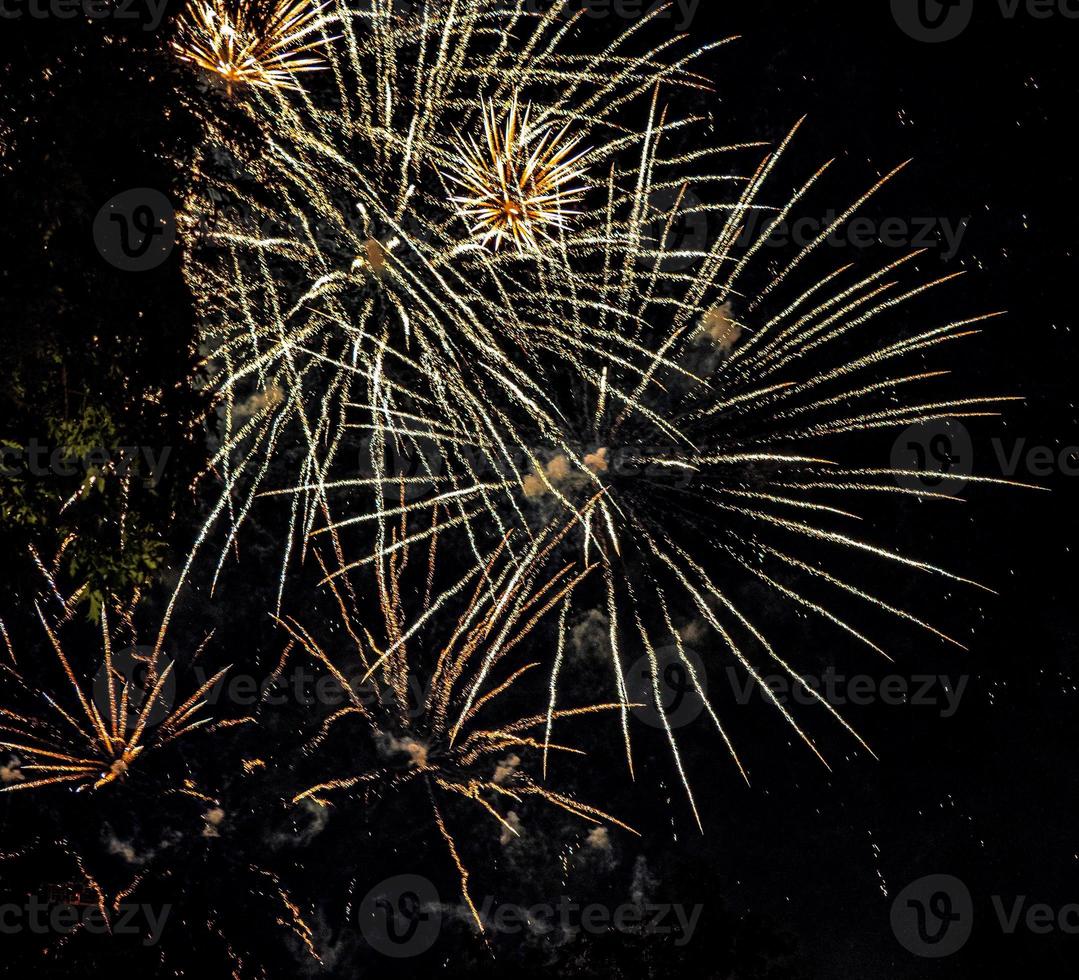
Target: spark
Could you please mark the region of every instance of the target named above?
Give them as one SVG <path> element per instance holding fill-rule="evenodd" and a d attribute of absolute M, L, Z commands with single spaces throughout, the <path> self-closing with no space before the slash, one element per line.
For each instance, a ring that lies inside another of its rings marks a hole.
<path fill-rule="evenodd" d="M 385 505 L 385 489 L 402 476 L 397 460 L 418 459 L 408 478 L 459 504 L 457 520 L 467 530 L 478 517 L 507 531 L 497 500 L 508 501 L 537 460 L 513 461 L 528 449 L 523 432 L 539 427 L 555 440 L 562 428 L 547 390 L 545 359 L 623 361 L 627 340 L 612 335 L 600 346 L 592 329 L 578 330 L 527 315 L 535 284 L 517 274 L 555 251 L 552 237 L 608 238 L 589 213 L 560 224 L 558 211 L 594 184 L 590 173 L 619 166 L 618 160 L 651 136 L 626 127 L 626 109 L 647 100 L 657 85 L 682 90 L 710 87 L 689 66 L 714 45 L 686 51 L 675 37 L 638 51 L 632 42 L 660 12 L 653 11 L 605 46 L 589 53 L 569 47 L 570 29 L 583 15 L 566 0 L 537 15 L 526 0 L 425 4 L 407 16 L 383 1 L 361 12 L 335 0 L 327 8 L 343 36 L 324 51 L 335 84 L 312 101 L 256 97 L 237 106 L 253 123 L 241 134 L 230 121 L 213 131 L 199 174 L 225 210 L 191 226 L 205 235 L 185 271 L 199 311 L 209 384 L 222 406 L 221 442 L 203 477 L 220 481 L 220 496 L 197 540 L 196 553 L 220 524 L 227 530 L 217 573 L 236 544 L 240 530 L 260 498 L 281 497 L 289 509 L 279 585 L 279 606 L 290 561 L 305 559 L 312 534 L 368 529 Z M 539 208 L 513 220 L 520 248 L 493 253 L 476 239 L 446 176 L 461 172 L 459 153 L 476 132 L 488 132 L 518 188 L 535 186 Z M 549 290 L 571 290 L 575 271 L 556 263 L 543 272 Z M 507 475 L 485 479 L 475 455 L 500 459 Z M 435 468 L 422 462 L 431 445 L 439 459 Z M 587 174 L 576 147 L 590 145 Z M 523 246 L 534 240 L 544 256 Z"/>

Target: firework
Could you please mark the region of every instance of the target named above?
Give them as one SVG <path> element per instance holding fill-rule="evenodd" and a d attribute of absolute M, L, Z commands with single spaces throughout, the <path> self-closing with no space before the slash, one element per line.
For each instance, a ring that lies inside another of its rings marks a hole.
<path fill-rule="evenodd" d="M 384 628 L 380 642 L 359 627 L 348 580 L 330 580 L 344 628 L 355 644 L 355 664 L 330 655 L 301 623 L 291 619 L 283 623 L 295 643 L 341 684 L 350 702 L 326 718 L 305 751 L 312 754 L 333 738 L 355 746 L 355 722 L 377 748 L 382 762 L 355 775 L 338 775 L 298 792 L 293 802 L 311 800 L 328 806 L 336 799 L 401 791 L 410 784 L 422 785 L 434 821 L 460 877 L 462 894 L 479 929 L 484 926 L 469 893 L 468 871 L 446 817 L 447 801 L 465 799 L 498 824 L 507 835 L 519 834 L 502 810 L 532 797 L 593 824 L 607 823 L 632 832 L 631 828 L 603 811 L 540 784 L 519 761 L 499 762 L 514 752 L 585 754 L 581 750 L 551 743 L 538 734 L 551 720 L 542 710 L 533 714 L 501 711 L 530 673 L 551 668 L 549 663 L 524 659 L 525 640 L 550 612 L 561 607 L 558 657 L 565 638 L 565 608 L 574 590 L 591 569 L 576 571 L 572 562 L 544 580 L 544 565 L 568 529 L 536 541 L 518 562 L 508 559 L 505 542 L 442 592 L 434 588 L 437 542 L 428 549 L 423 603 L 413 619 L 406 610 L 404 577 L 411 549 L 392 550 L 375 565 Z M 374 703 L 348 682 L 346 674 L 354 666 L 379 681 Z M 617 709 L 618 705 L 594 704 L 557 710 L 554 718 L 577 718 Z M 448 640 L 429 647 L 428 632 L 440 618 L 456 623 Z M 405 522 L 390 530 L 391 545 L 408 539 Z"/>
<path fill-rule="evenodd" d="M 936 564 L 887 549 L 853 529 L 857 499 L 902 495 L 954 499 L 901 486 L 896 467 L 839 461 L 842 440 L 939 419 L 996 415 L 1006 398 L 913 394 L 940 383 L 944 372 L 899 366 L 975 334 L 986 315 L 885 334 L 889 321 L 950 277 L 898 288 L 918 252 L 862 274 L 845 265 L 820 269 L 828 239 L 895 175 L 882 177 L 804 247 L 785 257 L 768 250 L 773 232 L 798 212 L 829 166 L 773 202 L 771 188 L 795 132 L 747 174 L 716 166 L 723 154 L 752 147 L 701 144 L 699 117 L 675 117 L 665 106 L 664 85 L 701 86 L 686 67 L 700 51 L 667 62 L 667 45 L 635 56 L 626 51 L 632 31 L 592 58 L 564 52 L 563 4 L 544 16 L 482 4 L 424 5 L 414 18 L 394 18 L 392 4 L 342 19 L 343 44 L 330 58 L 339 100 L 330 109 L 261 98 L 250 112 L 273 135 L 246 185 L 235 171 L 226 191 L 254 221 L 210 236 L 226 261 L 194 265 L 191 284 L 217 325 L 206 332 L 212 378 L 225 403 L 225 439 L 213 463 L 226 488 L 211 520 L 228 514 L 230 546 L 258 494 L 283 497 L 290 504 L 288 550 L 328 536 L 339 560 L 346 531 L 375 544 L 327 573 L 331 581 L 434 536 L 433 528 L 387 538 L 383 521 L 441 507 L 478 561 L 491 537 L 574 518 L 586 561 L 602 562 L 613 672 L 629 766 L 633 768 L 625 658 L 640 651 L 650 664 L 652 696 L 661 698 L 657 644 L 670 645 L 703 697 L 681 634 L 687 628 L 709 635 L 758 683 L 764 663 L 802 680 L 739 597 L 750 580 L 882 653 L 884 648 L 851 620 L 846 603 L 864 603 L 954 644 L 953 639 L 829 561 L 845 553 L 979 587 Z M 546 166 L 555 220 L 541 221 L 506 211 Z M 644 123 L 627 132 L 615 112 L 648 98 Z M 267 486 L 285 447 L 294 455 L 284 486 Z M 711 232 L 702 240 L 678 241 L 678 229 L 704 221 Z M 772 704 L 819 757 L 813 739 L 773 696 Z M 731 736 L 710 704 L 707 712 L 745 775 Z M 675 736 L 668 726 L 670 748 L 696 814 Z M 556 664 L 548 709 L 553 724 L 562 685 Z M 385 491 L 401 480 L 409 492 L 396 501 Z M 807 692 L 825 710 L 845 723 L 817 692 Z"/>
<path fill-rule="evenodd" d="M 895 312 L 914 318 L 912 302 L 955 276 L 899 287 L 897 277 L 920 256 L 917 252 L 866 273 L 829 265 L 823 245 L 898 170 L 880 179 L 800 251 L 777 262 L 765 247 L 827 169 L 822 168 L 778 206 L 767 201 L 767 188 L 798 127 L 766 158 L 734 199 L 707 205 L 692 195 L 682 161 L 664 165 L 662 109 L 653 114 L 655 137 L 640 158 L 640 184 L 627 194 L 614 187 L 605 210 L 622 218 L 614 241 L 578 247 L 560 240 L 561 262 L 582 270 L 573 292 L 543 296 L 533 314 L 565 324 L 611 330 L 641 346 L 629 363 L 552 380 L 561 417 L 570 420 L 564 439 L 521 484 L 521 496 L 540 521 L 553 504 L 583 515 L 579 537 L 585 553 L 601 556 L 614 687 L 623 703 L 630 699 L 626 659 L 646 659 L 648 693 L 653 696 L 694 814 L 699 819 L 676 739 L 662 706 L 661 647 L 670 648 L 744 777 L 746 773 L 730 733 L 709 700 L 684 636 L 714 637 L 716 647 L 704 670 L 728 657 L 751 677 L 807 746 L 824 762 L 810 734 L 761 679 L 763 669 L 779 670 L 868 747 L 824 697 L 806 684 L 778 643 L 766 636 L 764 608 L 748 607 L 742 597 L 762 585 L 790 612 L 809 613 L 886 658 L 885 648 L 851 620 L 855 604 L 906 621 L 955 648 L 962 644 L 867 585 L 851 568 L 859 558 L 981 590 L 985 587 L 929 561 L 885 548 L 857 530 L 859 499 L 906 495 L 954 504 L 954 495 L 902 484 L 920 473 L 871 462 L 840 462 L 858 437 L 938 420 L 997 416 L 1009 397 L 914 393 L 940 384 L 947 373 L 907 363 L 973 336 L 996 314 L 885 330 Z M 704 217 L 712 230 L 707 239 L 680 241 L 674 231 Z M 621 716 L 627 761 L 633 770 L 628 707 Z M 1020 486 L 1011 481 L 956 475 L 949 479 Z M 556 669 L 550 689 L 551 711 L 557 705 L 561 683 Z M 813 261 L 824 261 L 823 272 L 810 272 Z"/>
<path fill-rule="evenodd" d="M 180 19 L 177 39 L 171 44 L 180 60 L 192 63 L 222 79 L 231 93 L 235 85 L 296 90 L 300 88 L 296 75 L 324 69 L 326 65 L 318 53 L 328 41 L 322 30 L 332 21 L 322 13 L 326 5 L 316 5 L 310 0 L 190 0 Z"/>
<path fill-rule="evenodd" d="M 158 652 L 141 655 L 141 679 L 125 674 L 114 665 L 114 637 L 107 607 L 101 609 L 102 661 L 97 683 L 83 681 L 61 643 L 59 630 L 83 596 L 85 587 L 63 598 L 50 571 L 39 561 L 48 583 L 47 597 L 60 609 L 58 617 L 49 617 L 38 603 L 37 613 L 65 683 L 60 690 L 30 682 L 21 670 L 6 630 L 2 629 L 11 662 L 0 666 L 6 686 L 30 704 L 27 708 L 0 707 L 0 747 L 18 755 L 18 777 L 0 787 L 0 792 L 34 790 L 53 785 L 72 785 L 79 791 L 98 791 L 126 779 L 133 769 L 171 744 L 213 721 L 200 715 L 207 695 L 228 671 L 218 672 L 175 709 L 164 696 L 173 674 L 173 663 L 164 664 Z M 133 636 L 134 604 L 121 612 L 127 636 Z"/>
<path fill-rule="evenodd" d="M 518 105 L 514 99 L 503 125 L 499 124 L 493 106 L 484 106 L 482 149 L 473 137 L 458 136 L 459 146 L 455 164 L 460 165 L 444 175 L 463 189 L 464 195 L 452 198 L 472 224 L 471 232 L 482 232 L 481 245 L 493 242 L 496 251 L 506 239 L 519 249 L 539 250 L 541 238 L 550 239 L 550 231 L 567 228 L 570 215 L 578 213 L 570 208 L 583 200 L 585 192 L 579 181 L 584 176 L 583 159 L 588 151 L 574 153 L 580 138 L 567 138 L 568 125 L 556 132 L 551 121 L 541 127 L 530 124 L 531 105 L 519 120 Z"/>
<path fill-rule="evenodd" d="M 582 13 L 561 2 L 540 16 L 524 2 L 423 3 L 408 11 L 384 1 L 361 13 L 340 4 L 331 9 L 343 37 L 326 52 L 335 86 L 310 101 L 259 92 L 239 107 L 250 127 L 220 127 L 201 169 L 223 213 L 205 219 L 205 248 L 196 249 L 187 273 L 202 319 L 207 374 L 222 403 L 222 443 L 209 468 L 224 489 L 199 542 L 221 518 L 228 522 L 229 547 L 259 495 L 283 497 L 290 508 L 282 573 L 315 528 L 368 532 L 385 504 L 385 487 L 401 478 L 396 457 L 418 460 L 408 479 L 434 488 L 461 525 L 480 515 L 507 530 L 496 497 L 509 501 L 524 472 L 490 480 L 474 470 L 468 454 L 474 451 L 512 462 L 526 445 L 520 420 L 557 438 L 562 426 L 546 390 L 546 357 L 605 364 L 626 357 L 626 340 L 519 315 L 535 284 L 517 281 L 520 269 L 540 262 L 547 288 L 557 293 L 573 289 L 573 271 L 549 260 L 553 238 L 608 238 L 604 218 L 586 206 L 595 184 L 625 176 L 618 161 L 649 137 L 624 125 L 625 108 L 650 98 L 658 86 L 704 87 L 687 67 L 702 50 L 673 55 L 678 38 L 641 51 L 633 45 L 652 14 L 597 53 L 569 50 L 566 39 Z M 525 214 L 491 219 L 481 237 L 449 175 L 472 173 L 474 205 L 486 192 L 490 166 L 500 166 L 511 196 L 532 195 Z M 484 153 L 472 136 L 482 132 L 497 160 L 475 158 L 473 171 L 462 170 L 461 154 Z M 482 244 L 512 240 L 521 246 L 494 253 Z M 432 448 L 440 460 L 437 473 L 422 463 Z M 583 213 L 570 223 L 566 206 L 575 203 Z M 586 172 L 577 147 L 591 145 Z"/>

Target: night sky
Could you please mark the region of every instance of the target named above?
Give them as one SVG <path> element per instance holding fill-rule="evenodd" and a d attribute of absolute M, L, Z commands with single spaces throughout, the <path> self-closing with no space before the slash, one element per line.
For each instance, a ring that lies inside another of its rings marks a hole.
<path fill-rule="evenodd" d="M 892 594 L 970 647 L 963 653 L 899 622 L 888 624 L 889 665 L 802 616 L 786 619 L 779 635 L 800 669 L 838 674 L 844 714 L 880 758 L 872 759 L 839 726 L 817 718 L 812 730 L 829 772 L 755 696 L 741 706 L 725 663 L 709 675 L 710 690 L 727 711 L 751 779 L 748 787 L 703 717 L 679 731 L 705 829 L 697 830 L 657 730 L 640 729 L 635 783 L 628 781 L 617 730 L 591 736 L 589 768 L 565 772 L 568 788 L 634 824 L 640 839 L 611 830 L 611 846 L 589 847 L 571 820 L 538 816 L 525 845 L 504 846 L 488 833 L 469 841 L 476 894 L 528 906 L 560 896 L 617 907 L 643 890 L 653 903 L 701 909 L 691 936 L 599 932 L 560 947 L 508 930 L 485 947 L 460 916 L 450 916 L 436 944 L 413 959 L 389 960 L 367 946 L 355 922 L 367 883 L 401 874 L 425 875 L 452 904 L 456 880 L 440 839 L 419 825 L 409 798 L 375 804 L 362 822 L 281 811 L 286 776 L 263 777 L 225 835 L 262 843 L 316 926 L 328 966 L 320 971 L 280 938 L 244 868 L 243 847 L 190 859 L 153 901 L 179 887 L 192 904 L 215 902 L 269 977 L 496 976 L 771 978 L 1074 976 L 1079 948 L 1079 842 L 1076 833 L 1075 512 L 1079 443 L 1076 414 L 1074 119 L 1079 18 L 980 0 L 960 36 L 936 44 L 911 35 L 914 3 L 856 0 L 702 0 L 686 24 L 685 5 L 647 27 L 657 38 L 684 28 L 696 43 L 740 35 L 702 63 L 716 90 L 690 96 L 720 141 L 776 140 L 807 115 L 781 181 L 791 184 L 835 156 L 825 198 L 840 207 L 905 160 L 913 162 L 860 213 L 930 234 L 917 268 L 928 277 L 965 272 L 938 302 L 943 316 L 1008 311 L 946 361 L 965 392 L 1022 396 L 998 418 L 970 422 L 974 471 L 1050 490 L 968 486 L 961 502 L 934 506 L 913 497 L 867 505 L 863 532 L 985 583 L 995 594 L 897 572 Z M 160 541 L 144 599 L 151 624 L 210 504 L 189 492 L 218 418 L 191 377 L 196 356 L 194 307 L 182 274 L 184 240 L 161 267 L 138 275 L 110 266 L 95 249 L 92 222 L 103 202 L 127 188 L 157 188 L 176 202 L 194 192 L 189 165 L 200 130 L 199 90 L 164 49 L 179 2 L 169 2 L 159 31 L 45 18 L 0 21 L 0 294 L 4 374 L 17 380 L 0 402 L 3 441 L 25 444 L 79 385 L 118 411 L 120 440 L 175 448 L 163 486 L 138 496 L 138 516 Z M 281 636 L 272 620 L 277 542 L 288 515 L 267 509 L 245 529 L 219 589 L 209 595 L 209 559 L 173 627 L 174 643 L 190 646 L 215 627 L 216 662 L 268 673 L 281 653 Z M 168 952 L 77 941 L 39 956 L 57 937 L 0 934 L 0 970 L 11 976 L 229 976 L 227 962 L 214 942 L 174 935 Z M 48 654 L 34 617 L 35 572 L 26 547 L 68 527 L 45 500 L 66 491 L 60 483 L 37 500 L 4 496 L 0 613 L 16 644 Z M 107 834 L 84 823 L 69 793 L 0 795 L 0 852 L 19 851 L 37 833 L 101 845 Z M 176 829 L 134 785 L 99 817 L 121 838 L 161 841 Z M 115 544 L 115 501 L 106 495 L 79 515 L 96 557 L 74 570 L 98 575 L 135 560 Z M 0 865 L 0 889 L 15 902 L 70 873 L 41 855 Z M 912 935 L 907 898 L 955 916 L 965 938 L 952 953 Z M 290 708 L 239 740 L 245 758 L 273 740 L 286 757 L 297 743 Z M 316 595 L 317 569 L 304 566 L 289 587 L 297 608 L 313 617 L 326 600 Z M 123 414 L 126 390 L 159 390 L 158 413 Z M 850 698 L 855 674 L 879 692 L 886 675 L 911 696 Z M 228 788 L 228 761 L 188 760 L 193 772 Z M 70 625 L 90 652 L 100 636 L 83 608 Z M 856 261 L 885 262 L 899 254 L 880 243 L 853 250 Z M 584 19 L 581 33 L 623 30 L 623 18 Z M 1026 913 L 1040 903 L 1052 909 L 1033 929 Z M 23 504 L 43 515 L 37 524 L 15 516 Z M 886 467 L 893 434 L 874 446 Z M 1021 908 L 1014 931 L 1000 923 Z"/>

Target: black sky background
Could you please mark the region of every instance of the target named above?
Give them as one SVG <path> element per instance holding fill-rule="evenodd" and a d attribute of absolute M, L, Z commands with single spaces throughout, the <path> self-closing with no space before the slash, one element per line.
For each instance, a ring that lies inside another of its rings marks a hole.
<path fill-rule="evenodd" d="M 626 846 L 620 873 L 628 876 L 639 851 L 670 902 L 703 903 L 716 914 L 678 957 L 678 975 L 693 980 L 737 974 L 716 966 L 717 955 L 759 928 L 773 976 L 935 978 L 1075 975 L 1079 941 L 1063 934 L 1002 933 L 992 909 L 992 896 L 1062 905 L 1079 900 L 1079 842 L 1076 831 L 1076 676 L 1075 477 L 1059 472 L 1041 476 L 1020 470 L 1015 476 L 1050 487 L 1052 494 L 972 489 L 969 503 L 943 514 L 912 503 L 879 524 L 903 549 L 932 556 L 992 586 L 1000 595 L 951 594 L 929 579 L 910 579 L 908 598 L 940 604 L 971 652 L 965 654 L 897 635 L 897 665 L 870 662 L 863 654 L 819 652 L 846 673 L 941 674 L 968 678 L 957 712 L 947 718 L 937 705 L 876 705 L 851 709 L 851 720 L 881 758 L 858 755 L 840 730 L 826 732 L 830 774 L 762 711 L 740 722 L 753 779 L 747 788 L 711 734 L 689 752 L 706 831 L 699 835 L 659 753 L 629 792 L 620 776 L 599 779 L 600 795 L 634 809 L 646 843 Z M 978 3 L 971 27 L 957 40 L 933 46 L 906 36 L 882 0 L 763 0 L 733 4 L 706 0 L 687 30 L 702 43 L 736 33 L 743 37 L 708 61 L 718 86 L 709 106 L 723 139 L 776 139 L 804 113 L 809 117 L 796 145 L 800 174 L 837 155 L 838 185 L 853 196 L 904 159 L 914 162 L 871 210 L 881 216 L 971 218 L 959 255 L 947 263 L 933 251 L 922 268 L 969 273 L 953 290 L 963 311 L 1006 310 L 956 366 L 973 389 L 1024 395 L 998 431 L 1007 446 L 1079 447 L 1075 410 L 1076 175 L 1072 136 L 1077 115 L 1079 19 L 1004 18 L 995 3 Z M 164 314 L 182 339 L 185 319 L 177 254 L 146 283 L 129 286 L 94 253 L 88 225 L 101 202 L 126 186 L 182 186 L 183 177 L 153 149 L 171 139 L 169 125 L 187 126 L 182 112 L 144 124 L 154 92 L 168 95 L 162 78 L 125 98 L 147 37 L 132 34 L 129 55 L 88 40 L 77 25 L 0 23 L 9 52 L 0 85 L 45 85 L 14 100 L 35 112 L 73 114 L 70 125 L 87 133 L 64 149 L 61 166 L 79 171 L 78 191 L 42 193 L 43 206 L 85 258 L 93 282 L 114 284 L 79 296 L 93 316 L 130 317 L 132 304 Z M 901 946 L 889 926 L 892 900 L 911 881 L 939 872 L 966 882 L 976 903 L 974 934 L 962 951 L 939 962 L 915 956 Z M 54 106 L 38 68 L 65 55 L 66 45 L 79 46 L 82 85 L 65 88 L 63 106 Z M 979 426 L 977 471 L 998 477 L 1000 468 Z M 454 976 L 466 960 L 447 955 L 421 967 Z M 33 187 L 42 162 L 23 159 L 25 186 Z M 29 223 L 4 233 L 9 242 L 41 232 Z M 23 257 L 3 261 L 32 277 Z M 787 640 L 810 645 L 817 639 L 808 631 Z M 18 333 L 0 310 L 0 330 Z M 35 283 L 56 285 L 39 267 Z M 642 955 L 641 976 L 657 970 Z M 61 271 L 77 283 L 76 262 Z M 34 214 L 22 197 L 18 215 Z"/>

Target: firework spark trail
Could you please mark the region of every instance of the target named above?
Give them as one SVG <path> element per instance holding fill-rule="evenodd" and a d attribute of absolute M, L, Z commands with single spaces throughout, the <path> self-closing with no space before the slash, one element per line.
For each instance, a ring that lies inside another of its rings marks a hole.
<path fill-rule="evenodd" d="M 581 139 L 567 137 L 568 125 L 555 134 L 551 121 L 542 127 L 530 124 L 531 105 L 520 119 L 517 101 L 513 102 L 501 127 L 492 106 L 483 106 L 483 150 L 472 137 L 458 136 L 460 150 L 455 162 L 459 167 L 444 174 L 447 180 L 460 186 L 465 194 L 451 198 L 474 222 L 470 232 L 484 231 L 480 245 L 493 241 L 496 251 L 505 239 L 511 240 L 519 250 L 539 251 L 540 237 L 549 240 L 551 231 L 568 229 L 568 217 L 580 213 L 569 206 L 582 203 L 586 191 L 578 182 L 584 177 L 584 162 L 588 149 L 573 154 Z"/>
<path fill-rule="evenodd" d="M 229 521 L 222 563 L 257 494 L 271 491 L 288 499 L 290 528 L 282 570 L 318 524 L 335 529 L 337 520 L 370 521 L 383 506 L 382 487 L 398 478 L 385 456 L 403 452 L 419 458 L 418 473 L 456 498 L 459 520 L 469 527 L 477 511 L 503 530 L 527 524 L 520 510 L 506 524 L 502 504 L 515 501 L 512 489 L 535 465 L 519 419 L 557 443 L 565 428 L 543 384 L 547 357 L 631 365 L 638 351 L 630 339 L 582 325 L 569 328 L 517 314 L 532 282 L 517 283 L 514 266 L 543 264 L 545 281 L 562 292 L 574 289 L 573 272 L 545 254 L 553 231 L 590 241 L 608 234 L 585 207 L 575 216 L 566 209 L 647 137 L 625 126 L 622 111 L 663 85 L 704 88 L 688 67 L 708 48 L 677 52 L 678 38 L 639 50 L 638 36 L 658 13 L 653 11 L 596 54 L 569 50 L 568 35 L 582 14 L 563 1 L 544 14 L 532 14 L 523 0 L 425 3 L 410 11 L 383 0 L 355 12 L 342 3 L 322 8 L 341 38 L 322 47 L 334 83 L 315 93 L 256 89 L 240 106 L 263 143 L 255 148 L 223 127 L 213 139 L 249 169 L 214 178 L 215 192 L 239 209 L 241 218 L 214 224 L 187 272 L 206 324 L 204 341 L 212 384 L 226 406 L 221 447 L 209 468 L 223 481 L 223 495 L 198 543 L 220 518 Z M 472 137 L 506 119 L 504 151 L 514 142 L 532 150 L 516 177 L 541 190 L 539 207 L 514 218 L 515 240 L 541 243 L 541 249 L 488 251 L 443 176 L 456 171 Z M 290 446 L 300 451 L 296 475 L 283 487 L 267 487 L 272 467 Z M 370 477 L 356 477 L 357 433 L 370 431 Z M 484 480 L 466 448 L 498 461 L 504 479 Z M 437 445 L 441 470 L 431 473 L 422 449 Z M 370 508 L 356 513 L 354 499 L 372 497 Z M 520 103 L 531 107 L 512 136 Z M 573 151 L 578 145 L 592 147 L 585 160 Z"/>
<path fill-rule="evenodd" d="M 412 618 L 406 608 L 403 583 L 411 549 L 390 550 L 379 558 L 375 571 L 383 623 L 381 641 L 366 631 L 362 641 L 353 625 L 360 619 L 338 574 L 326 578 L 367 679 L 376 674 L 380 682 L 374 699 L 366 699 L 346 679 L 347 666 L 329 654 L 302 624 L 291 618 L 281 621 L 293 641 L 340 683 L 351 703 L 327 716 L 305 750 L 311 756 L 349 719 L 359 721 L 382 755 L 403 755 L 403 763 L 384 761 L 355 775 L 339 775 L 311 786 L 296 795 L 293 802 L 311 800 L 327 807 L 336 797 L 395 791 L 412 782 L 423 782 L 433 818 L 459 876 L 462 895 L 480 932 L 486 928 L 469 893 L 469 872 L 449 824 L 445 802 L 456 797 L 470 801 L 510 833 L 519 833 L 498 807 L 532 797 L 593 824 L 607 823 L 634 833 L 630 827 L 606 813 L 538 783 L 520 766 L 500 775 L 499 760 L 515 749 L 583 755 L 582 751 L 532 734 L 557 719 L 579 718 L 619 709 L 621 705 L 593 704 L 522 716 L 514 709 L 505 721 L 486 720 L 509 703 L 503 697 L 543 663 L 519 660 L 522 644 L 554 608 L 562 606 L 591 569 L 577 570 L 570 564 L 544 579 L 546 563 L 569 529 L 556 534 L 540 535 L 527 547 L 521 560 L 513 560 L 506 538 L 485 558 L 444 589 L 427 592 L 421 615 Z M 430 650 L 423 627 L 436 615 L 453 626 L 449 637 Z M 409 538 L 405 517 L 385 530 L 391 543 Z M 436 559 L 432 545 L 423 577 L 430 582 Z M 420 681 L 423 693 L 415 696 L 411 688 Z"/>

